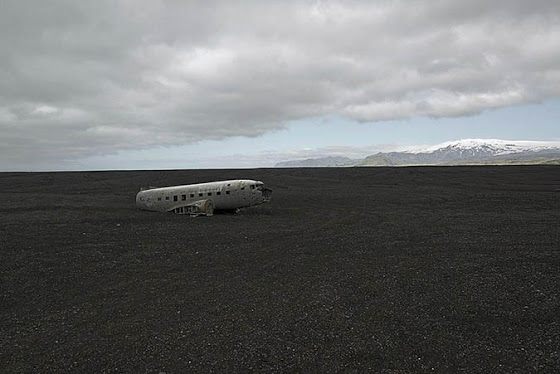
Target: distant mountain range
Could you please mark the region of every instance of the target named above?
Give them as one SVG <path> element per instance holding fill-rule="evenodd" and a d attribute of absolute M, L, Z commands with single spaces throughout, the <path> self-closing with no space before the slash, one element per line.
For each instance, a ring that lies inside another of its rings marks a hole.
<path fill-rule="evenodd" d="M 347 166 L 352 165 L 357 162 L 362 160 L 354 160 L 347 157 L 333 156 L 317 158 L 312 158 L 300 160 L 296 160 L 277 163 L 274 167 L 328 167 Z"/>
<path fill-rule="evenodd" d="M 560 142 L 520 141 L 513 141 L 493 139 L 464 139 L 456 141 L 446 142 L 438 145 L 420 149 L 411 149 L 399 152 L 380 152 L 359 160 L 334 156 L 301 160 L 296 160 L 277 163 L 275 167 L 329 167 L 352 166 L 403 166 L 426 165 L 512 165 L 535 164 L 551 164 L 560 165 Z"/>

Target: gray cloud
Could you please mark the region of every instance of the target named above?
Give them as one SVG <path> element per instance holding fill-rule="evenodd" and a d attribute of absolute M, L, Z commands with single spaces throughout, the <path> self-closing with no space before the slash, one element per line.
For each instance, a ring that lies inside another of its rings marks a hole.
<path fill-rule="evenodd" d="M 425 116 L 440 117 L 470 115 L 489 109 L 538 101 L 560 95 L 560 5 L 558 1 L 364 1 L 241 1 L 163 1 L 35 2 L 7 1 L 0 4 L 0 166 L 70 159 L 130 149 L 137 149 L 237 136 L 257 136 L 281 127 L 288 121 L 313 116 L 339 114 L 362 121 L 378 121 Z"/>

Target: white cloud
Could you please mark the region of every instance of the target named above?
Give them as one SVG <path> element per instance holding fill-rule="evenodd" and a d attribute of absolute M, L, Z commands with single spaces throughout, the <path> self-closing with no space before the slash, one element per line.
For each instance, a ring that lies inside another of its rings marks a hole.
<path fill-rule="evenodd" d="M 425 116 L 440 117 L 470 115 L 489 109 L 538 101 L 560 95 L 560 3 L 556 1 L 402 1 L 248 1 L 240 2 L 220 1 L 159 2 L 143 1 L 103 1 L 94 3 L 63 1 L 51 4 L 11 1 L 3 2 L 0 22 L 0 136 L 3 140 L 0 158 L 6 162 L 30 161 L 40 156 L 57 160 L 127 150 L 237 136 L 256 136 L 274 130 L 295 119 L 341 114 L 361 121 L 380 121 Z"/>
<path fill-rule="evenodd" d="M 33 111 L 34 114 L 44 115 L 48 115 L 53 114 L 58 112 L 58 109 L 52 106 L 46 105 L 38 105 Z"/>
<path fill-rule="evenodd" d="M 397 101 L 383 101 L 371 102 L 366 104 L 346 107 L 345 115 L 365 121 L 379 121 L 408 118 L 415 116 L 450 117 L 468 115 L 487 109 L 519 104 L 529 100 L 521 88 L 513 88 L 502 92 L 482 92 L 464 93 L 435 89 L 416 93 Z"/>

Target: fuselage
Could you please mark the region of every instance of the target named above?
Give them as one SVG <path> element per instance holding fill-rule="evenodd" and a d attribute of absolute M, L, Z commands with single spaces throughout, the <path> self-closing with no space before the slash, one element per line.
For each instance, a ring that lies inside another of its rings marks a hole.
<path fill-rule="evenodd" d="M 178 208 L 191 205 L 202 200 L 211 200 L 216 210 L 230 210 L 257 205 L 261 204 L 270 200 L 270 190 L 266 189 L 263 182 L 252 180 L 230 180 L 224 181 L 195 184 L 146 189 L 139 192 L 136 197 L 136 204 L 138 208 L 145 210 L 166 212 L 164 211 L 172 211 Z"/>

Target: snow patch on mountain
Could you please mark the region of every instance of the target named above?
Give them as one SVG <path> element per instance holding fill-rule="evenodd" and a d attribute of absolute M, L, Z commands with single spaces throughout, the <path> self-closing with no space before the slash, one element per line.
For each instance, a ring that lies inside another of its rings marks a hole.
<path fill-rule="evenodd" d="M 444 142 L 436 145 L 423 148 L 412 147 L 404 152 L 409 153 L 417 154 L 424 153 L 432 153 L 440 151 L 452 151 L 463 152 L 467 151 L 476 154 L 485 154 L 498 156 L 507 154 L 533 152 L 554 151 L 560 150 L 560 141 L 553 142 L 543 141 L 518 141 L 495 139 L 464 139 L 460 140 Z"/>

